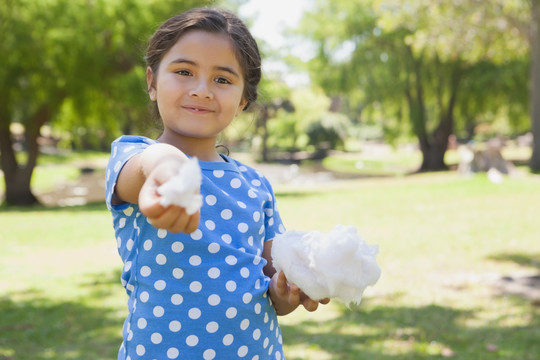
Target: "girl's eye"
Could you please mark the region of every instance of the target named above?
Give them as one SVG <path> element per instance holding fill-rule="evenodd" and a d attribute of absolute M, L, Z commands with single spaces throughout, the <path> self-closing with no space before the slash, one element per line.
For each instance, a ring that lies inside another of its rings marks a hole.
<path fill-rule="evenodd" d="M 223 84 L 231 84 L 231 82 L 226 78 L 222 77 L 218 77 L 214 80 L 218 83 Z"/>
<path fill-rule="evenodd" d="M 175 72 L 179 75 L 186 76 L 191 76 L 191 73 L 187 70 L 179 70 Z"/>

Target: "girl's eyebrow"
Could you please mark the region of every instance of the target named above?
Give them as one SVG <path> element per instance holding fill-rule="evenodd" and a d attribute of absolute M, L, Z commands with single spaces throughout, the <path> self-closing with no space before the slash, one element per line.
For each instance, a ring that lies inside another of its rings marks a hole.
<path fill-rule="evenodd" d="M 217 70 L 224 71 L 238 78 L 240 78 L 240 76 L 233 68 L 226 66 L 216 66 L 215 69 Z M 171 64 L 186 63 L 193 66 L 197 66 L 197 63 L 191 60 L 186 59 L 182 58 L 178 58 L 178 59 L 173 60 L 169 63 Z"/>

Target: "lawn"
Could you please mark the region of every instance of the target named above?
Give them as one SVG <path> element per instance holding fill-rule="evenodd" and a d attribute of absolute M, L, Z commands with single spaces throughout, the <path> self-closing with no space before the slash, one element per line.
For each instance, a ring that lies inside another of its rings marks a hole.
<path fill-rule="evenodd" d="M 484 175 L 463 177 L 451 172 L 343 181 L 305 186 L 276 186 L 279 207 L 288 229 L 328 231 L 335 224 L 354 224 L 368 243 L 380 245 L 379 262 L 384 273 L 378 284 L 367 290 L 362 305 L 350 309 L 335 301 L 314 313 L 298 311 L 281 319 L 286 354 L 288 359 L 366 359 L 370 360 L 411 359 L 537 359 L 540 352 L 540 301 L 538 283 L 526 284 L 540 272 L 540 248 L 538 220 L 540 213 L 540 178 L 523 172 L 498 184 L 491 183 Z M 79 207 L 0 210 L 0 360 L 68 360 L 113 359 L 121 340 L 121 329 L 126 299 L 119 281 L 121 265 L 117 254 L 109 215 L 102 202 Z"/>

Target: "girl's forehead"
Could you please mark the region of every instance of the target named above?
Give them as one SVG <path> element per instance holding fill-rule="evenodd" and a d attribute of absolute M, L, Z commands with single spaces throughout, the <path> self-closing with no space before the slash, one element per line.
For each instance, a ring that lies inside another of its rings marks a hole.
<path fill-rule="evenodd" d="M 197 61 L 205 64 L 209 63 L 224 64 L 228 66 L 233 66 L 240 70 L 241 66 L 237 58 L 237 53 L 233 42 L 228 35 L 221 33 L 215 33 L 202 30 L 190 30 L 181 36 L 177 41 L 165 55 L 161 62 L 173 62 L 180 58 L 192 61 Z"/>

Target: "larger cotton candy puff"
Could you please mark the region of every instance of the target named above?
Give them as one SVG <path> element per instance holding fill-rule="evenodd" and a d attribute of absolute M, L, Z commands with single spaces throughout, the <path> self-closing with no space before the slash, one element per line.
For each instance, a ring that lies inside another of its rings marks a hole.
<path fill-rule="evenodd" d="M 350 226 L 336 225 L 330 232 L 324 233 L 317 231 L 304 232 L 298 231 L 289 231 L 276 237 L 273 242 L 272 251 L 273 264 L 277 271 L 283 271 L 289 282 L 294 283 L 312 299 L 319 300 L 326 298 L 336 298 L 347 304 L 353 303 L 360 304 L 365 287 L 376 284 L 382 272 L 375 259 L 378 252 L 378 246 L 368 245 L 357 233 L 357 228 Z"/>

